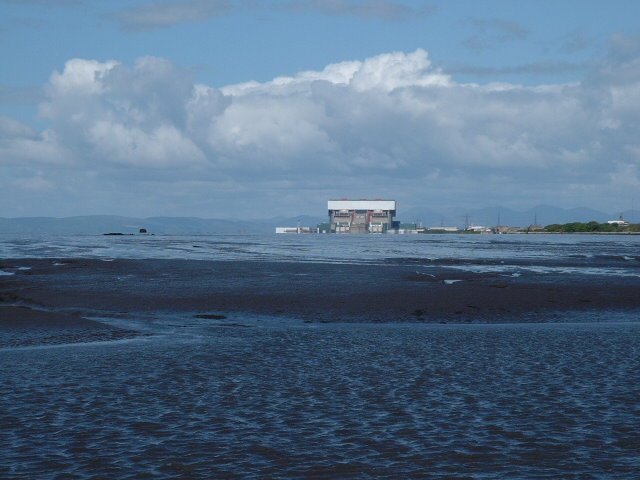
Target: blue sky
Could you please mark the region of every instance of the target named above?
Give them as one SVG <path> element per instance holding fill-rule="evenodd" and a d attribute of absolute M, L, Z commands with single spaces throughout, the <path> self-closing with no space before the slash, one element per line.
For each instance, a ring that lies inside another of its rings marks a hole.
<path fill-rule="evenodd" d="M 615 211 L 628 208 L 640 184 L 640 142 L 635 138 L 640 114 L 640 3 L 636 1 L 544 1 L 247 0 L 121 1 L 64 0 L 0 0 L 0 185 L 6 199 L 0 206 L 0 216 L 112 213 L 136 215 L 182 215 L 217 216 L 323 213 L 326 197 L 396 197 L 402 205 L 442 211 L 497 204 L 522 209 L 541 203 Z"/>

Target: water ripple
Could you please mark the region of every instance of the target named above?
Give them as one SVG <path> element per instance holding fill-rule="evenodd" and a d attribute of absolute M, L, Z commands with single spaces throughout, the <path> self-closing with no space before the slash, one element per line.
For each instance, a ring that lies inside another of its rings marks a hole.
<path fill-rule="evenodd" d="M 322 325 L 257 328 L 203 329 L 197 340 L 175 341 L 168 335 L 141 342 L 88 345 L 84 348 L 0 351 L 0 476 L 4 478 L 111 478 L 231 478 L 298 477 L 313 478 L 431 477 L 514 478 L 633 478 L 640 468 L 640 383 L 640 324 L 500 325 Z"/>

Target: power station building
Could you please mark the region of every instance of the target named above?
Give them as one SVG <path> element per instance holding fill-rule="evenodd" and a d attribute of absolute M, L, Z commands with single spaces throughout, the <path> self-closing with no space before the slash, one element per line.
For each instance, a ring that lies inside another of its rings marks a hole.
<path fill-rule="evenodd" d="M 330 229 L 331 233 L 385 233 L 395 227 L 393 218 L 396 214 L 396 200 L 351 200 L 343 199 L 341 200 L 328 200 L 328 210 Z"/>

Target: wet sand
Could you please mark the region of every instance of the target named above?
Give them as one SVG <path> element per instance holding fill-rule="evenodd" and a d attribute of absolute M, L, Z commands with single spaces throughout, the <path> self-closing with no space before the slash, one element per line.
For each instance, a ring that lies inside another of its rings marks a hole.
<path fill-rule="evenodd" d="M 137 313 L 185 313 L 222 315 L 245 312 L 293 318 L 314 322 L 358 321 L 387 322 L 419 321 L 424 322 L 493 322 L 562 321 L 564 312 L 640 311 L 640 278 L 571 274 L 546 274 L 531 272 L 517 276 L 501 273 L 476 273 L 439 265 L 428 268 L 400 262 L 380 265 L 292 263 L 281 262 L 166 260 L 20 259 L 1 266 L 8 271 L 15 265 L 28 265 L 32 268 L 0 279 L 0 305 L 19 305 L 53 310 L 72 309 L 76 314 L 73 318 L 48 316 L 46 321 L 78 322 L 80 316 L 121 315 L 133 316 Z M 35 318 L 28 310 L 5 310 L 13 318 Z"/>

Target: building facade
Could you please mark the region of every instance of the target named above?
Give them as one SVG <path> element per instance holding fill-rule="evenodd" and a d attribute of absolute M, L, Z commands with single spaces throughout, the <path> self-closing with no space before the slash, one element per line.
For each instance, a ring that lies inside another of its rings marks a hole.
<path fill-rule="evenodd" d="M 396 214 L 396 200 L 351 200 L 344 199 L 340 200 L 328 200 L 328 211 L 330 228 L 332 233 L 385 233 L 394 228 L 394 223 L 393 218 Z"/>

